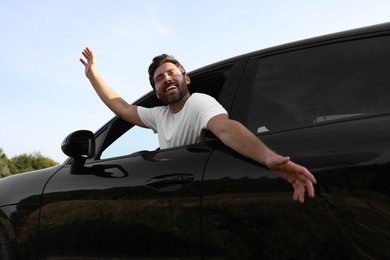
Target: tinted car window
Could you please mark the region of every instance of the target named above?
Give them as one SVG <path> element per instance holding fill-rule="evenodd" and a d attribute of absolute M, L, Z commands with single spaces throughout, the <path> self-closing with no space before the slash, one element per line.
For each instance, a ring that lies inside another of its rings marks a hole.
<path fill-rule="evenodd" d="M 248 127 L 255 133 L 274 131 L 307 126 L 355 117 L 390 112 L 390 75 L 388 71 L 390 67 L 390 36 L 380 38 L 372 38 L 327 45 L 270 56 L 260 59 L 253 90 L 248 120 Z"/>

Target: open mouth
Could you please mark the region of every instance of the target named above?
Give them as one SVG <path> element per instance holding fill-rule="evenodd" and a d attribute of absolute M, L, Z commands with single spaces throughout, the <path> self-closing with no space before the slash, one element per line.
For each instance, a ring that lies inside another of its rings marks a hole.
<path fill-rule="evenodd" d="M 177 86 L 173 85 L 172 85 L 168 87 L 167 87 L 165 91 L 165 93 L 168 93 L 173 90 L 177 89 Z"/>

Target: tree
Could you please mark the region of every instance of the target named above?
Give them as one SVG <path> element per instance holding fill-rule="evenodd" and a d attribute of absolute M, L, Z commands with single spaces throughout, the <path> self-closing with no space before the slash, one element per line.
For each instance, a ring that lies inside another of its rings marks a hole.
<path fill-rule="evenodd" d="M 58 163 L 49 158 L 44 156 L 39 152 L 35 152 L 31 154 L 22 154 L 9 159 L 0 147 L 0 178 L 19 173 L 42 169 L 57 165 Z"/>
<path fill-rule="evenodd" d="M 50 167 L 59 164 L 48 157 L 44 157 L 40 152 L 35 152 L 32 154 L 23 154 L 13 157 L 11 160 L 13 163 L 12 167 L 10 167 L 11 173 L 14 174 L 24 172 L 32 171 Z"/>
<path fill-rule="evenodd" d="M 1 148 L 0 149 L 0 178 L 5 177 L 11 175 L 11 171 L 9 167 L 9 160 Z"/>

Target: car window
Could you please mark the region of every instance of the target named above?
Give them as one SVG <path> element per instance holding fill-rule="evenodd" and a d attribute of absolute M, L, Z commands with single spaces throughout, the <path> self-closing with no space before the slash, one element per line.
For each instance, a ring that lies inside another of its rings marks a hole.
<path fill-rule="evenodd" d="M 389 71 L 390 65 L 390 37 L 387 36 L 333 44 L 299 50 L 271 56 L 260 59 L 254 84 L 248 118 L 248 127 L 255 133 L 288 129 L 307 126 L 360 116 L 390 112 L 390 75 Z"/>
<path fill-rule="evenodd" d="M 100 153 L 99 159 L 104 159 L 135 154 L 144 151 L 153 151 L 159 148 L 158 135 L 149 129 L 136 126 L 119 119 L 112 122 L 112 124 L 107 130 L 107 134 L 101 136 L 103 139 L 99 155 Z M 217 99 L 225 82 L 226 73 L 230 70 L 231 66 L 226 66 L 226 68 L 220 68 L 217 70 L 199 74 L 191 78 L 191 83 L 189 86 L 189 90 L 191 93 L 198 92 L 210 95 Z M 139 105 L 146 107 L 152 107 L 162 105 L 161 101 L 157 98 L 154 92 L 152 92 L 144 97 Z"/>
<path fill-rule="evenodd" d="M 154 134 L 152 130 L 136 126 L 134 126 L 121 136 L 104 150 L 100 157 L 101 159 L 105 159 L 115 157 L 128 155 L 145 150 L 150 151 L 156 150 L 159 146 L 157 134 Z"/>

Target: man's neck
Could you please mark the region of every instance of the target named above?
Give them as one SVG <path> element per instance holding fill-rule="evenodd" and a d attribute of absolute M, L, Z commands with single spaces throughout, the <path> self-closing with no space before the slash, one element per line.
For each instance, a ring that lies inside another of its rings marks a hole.
<path fill-rule="evenodd" d="M 190 95 L 188 92 L 180 101 L 173 104 L 170 104 L 169 107 L 171 112 L 175 114 L 176 113 L 180 112 L 184 106 L 190 96 Z"/>

